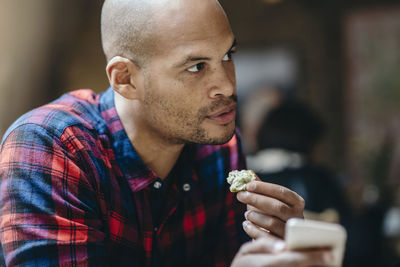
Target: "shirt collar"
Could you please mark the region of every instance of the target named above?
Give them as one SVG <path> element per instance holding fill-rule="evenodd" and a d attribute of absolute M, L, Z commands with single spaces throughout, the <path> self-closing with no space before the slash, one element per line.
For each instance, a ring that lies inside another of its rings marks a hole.
<path fill-rule="evenodd" d="M 107 135 L 109 136 L 111 144 L 115 154 L 115 159 L 119 167 L 120 167 L 121 175 L 126 178 L 132 191 L 135 192 L 142 190 L 152 183 L 158 178 L 156 174 L 145 165 L 141 158 L 132 145 L 124 129 L 115 107 L 114 98 L 114 90 L 110 87 L 100 96 L 100 112 L 107 125 Z"/>

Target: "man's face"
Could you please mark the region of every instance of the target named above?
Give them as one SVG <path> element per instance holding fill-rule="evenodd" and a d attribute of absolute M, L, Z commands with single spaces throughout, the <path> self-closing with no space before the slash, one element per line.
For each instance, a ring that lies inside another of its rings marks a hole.
<path fill-rule="evenodd" d="M 219 144 L 227 142 L 232 136 L 235 128 L 236 86 L 234 66 L 231 55 L 235 48 L 235 41 L 227 19 L 220 10 L 208 11 L 208 17 L 204 17 L 204 9 L 190 17 L 177 15 L 166 24 L 159 27 L 160 36 L 156 41 L 156 49 L 144 71 L 145 84 L 143 94 L 142 109 L 146 126 L 150 131 L 165 140 L 175 143 L 185 143 L 189 142 L 205 144 Z"/>

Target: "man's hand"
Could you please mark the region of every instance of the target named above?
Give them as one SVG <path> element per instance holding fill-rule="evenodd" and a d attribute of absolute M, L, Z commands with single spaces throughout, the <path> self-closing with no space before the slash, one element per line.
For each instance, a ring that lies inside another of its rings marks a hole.
<path fill-rule="evenodd" d="M 244 229 L 249 236 L 254 239 L 265 236 L 269 233 L 282 238 L 284 237 L 285 225 L 286 221 L 293 217 L 304 218 L 303 211 L 305 203 L 303 198 L 296 193 L 282 186 L 277 185 L 260 181 L 251 181 L 246 186 L 246 191 L 242 191 L 237 194 L 237 199 L 243 203 L 247 204 L 247 211 L 245 214 L 246 221 L 243 223 Z"/>
<path fill-rule="evenodd" d="M 291 266 L 295 267 L 314 266 L 333 265 L 334 259 L 331 250 L 327 249 L 304 250 L 300 251 L 289 251 L 284 249 L 284 242 L 267 234 L 266 236 L 258 239 L 252 242 L 248 242 L 242 245 L 239 251 L 236 255 L 230 267 L 245 267 L 266 266 L 287 267 Z"/>

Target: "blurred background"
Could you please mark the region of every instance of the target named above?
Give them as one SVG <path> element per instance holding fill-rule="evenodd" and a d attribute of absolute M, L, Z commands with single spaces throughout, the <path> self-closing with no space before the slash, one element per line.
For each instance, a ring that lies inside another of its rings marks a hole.
<path fill-rule="evenodd" d="M 348 230 L 349 236 L 345 266 L 389 266 L 399 260 L 400 254 L 400 48 L 400 3 L 395 0 L 220 0 L 228 15 L 239 45 L 235 58 L 240 106 L 238 122 L 242 132 L 244 148 L 250 157 L 255 156 L 261 149 L 257 141 L 258 133 L 267 114 L 286 99 L 299 99 L 317 112 L 325 124 L 325 136 L 313 154 L 313 161 L 329 170 L 342 195 L 347 210 L 339 220 Z M 14 120 L 27 111 L 52 100 L 64 93 L 79 88 L 90 88 L 97 92 L 101 92 L 108 87 L 105 71 L 105 59 L 101 48 L 99 28 L 102 0 L 34 0 L 0 0 L 0 138 Z"/>

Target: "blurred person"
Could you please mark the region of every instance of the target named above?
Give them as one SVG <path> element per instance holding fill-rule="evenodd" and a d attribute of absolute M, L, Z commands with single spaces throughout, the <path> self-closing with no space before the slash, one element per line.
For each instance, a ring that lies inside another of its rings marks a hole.
<path fill-rule="evenodd" d="M 225 178 L 230 170 L 246 168 L 240 141 L 235 128 L 236 88 L 232 54 L 236 48 L 235 39 L 224 11 L 216 0 L 194 0 L 188 1 L 168 0 L 105 0 L 102 12 L 102 42 L 107 61 L 106 70 L 111 87 L 99 95 L 90 90 L 74 91 L 21 117 L 8 129 L 3 138 L 0 157 L 1 242 L 6 265 L 47 266 L 51 265 L 78 266 L 227 266 L 234 257 L 233 266 L 305 266 L 329 264 L 333 260 L 331 250 L 286 251 L 280 238 L 284 235 L 285 221 L 292 217 L 303 217 L 304 200 L 290 189 L 256 180 L 248 184 L 248 190 L 235 195 L 229 192 Z M 246 207 L 259 217 L 241 222 Z M 247 244 L 248 237 L 259 240 Z"/>
<path fill-rule="evenodd" d="M 256 172 L 260 179 L 266 182 L 282 185 L 298 193 L 305 201 L 305 207 L 304 214 L 305 218 L 338 223 L 342 224 L 348 232 L 347 247 L 343 266 L 375 266 L 382 261 L 381 254 L 382 236 L 379 221 L 382 216 L 375 208 L 360 214 L 353 211 L 336 174 L 318 162 L 318 156 L 322 152 L 320 147 L 326 132 L 325 124 L 320 116 L 313 108 L 303 101 L 293 98 L 289 98 L 284 100 L 264 116 L 257 137 L 258 152 L 253 156 L 247 156 L 248 167 Z M 247 218 L 252 215 L 247 213 Z"/>
<path fill-rule="evenodd" d="M 320 148 L 325 132 L 325 126 L 321 117 L 306 103 L 294 98 L 287 98 L 266 114 L 261 122 L 257 136 L 257 142 L 258 152 L 253 156 L 247 158 L 248 167 L 254 170 L 263 181 L 280 184 L 293 190 L 302 196 L 305 201 L 305 214 L 307 218 L 335 222 L 340 222 L 340 214 L 347 214 L 347 204 L 343 201 L 345 198 L 336 176 L 330 170 L 318 163 L 317 158 L 320 152 Z"/>
<path fill-rule="evenodd" d="M 270 86 L 265 85 L 261 86 L 253 92 L 249 94 L 247 98 L 241 100 L 241 104 L 239 108 L 239 127 L 241 131 L 241 135 L 242 137 L 244 150 L 246 154 L 254 154 L 257 150 L 257 139 L 256 137 L 263 117 L 268 111 L 277 106 L 285 95 L 282 90 L 274 86 Z"/>

